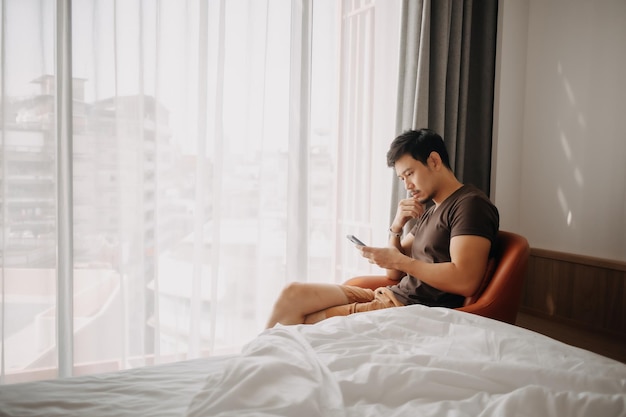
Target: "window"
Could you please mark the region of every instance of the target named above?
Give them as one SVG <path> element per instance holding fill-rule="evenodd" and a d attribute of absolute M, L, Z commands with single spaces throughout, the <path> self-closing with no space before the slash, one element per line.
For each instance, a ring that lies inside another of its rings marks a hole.
<path fill-rule="evenodd" d="M 395 63 L 376 61 L 382 38 L 385 48 L 395 49 L 399 2 L 315 0 L 296 7 L 299 2 L 230 0 L 220 2 L 172 1 L 74 2 L 72 6 L 73 148 L 72 159 L 73 220 L 73 374 L 99 372 L 235 351 L 263 329 L 271 306 L 282 286 L 292 280 L 339 282 L 370 269 L 344 237 L 351 232 L 365 239 L 384 239 L 388 220 L 387 187 L 391 185 L 381 148 L 386 148 L 392 136 L 394 119 Z M 55 329 L 69 324 L 57 315 L 58 266 L 56 93 L 55 74 L 66 69 L 55 67 L 54 2 L 24 1 L 3 3 L 2 40 L 4 51 L 1 62 L 3 115 L 1 136 L 2 272 L 2 375 L 4 383 L 57 377 L 60 346 Z"/>

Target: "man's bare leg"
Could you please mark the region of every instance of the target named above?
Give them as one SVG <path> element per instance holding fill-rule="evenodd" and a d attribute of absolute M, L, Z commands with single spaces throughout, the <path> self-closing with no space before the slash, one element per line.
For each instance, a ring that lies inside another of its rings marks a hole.
<path fill-rule="evenodd" d="M 310 322 L 318 321 L 323 318 L 316 317 L 307 319 L 308 316 L 331 307 L 350 303 L 348 298 L 339 286 L 334 284 L 310 283 L 304 283 L 294 282 L 287 285 L 283 290 L 276 302 L 266 328 L 272 328 L 277 322 L 284 325 L 297 324 L 303 324 L 305 321 Z"/>

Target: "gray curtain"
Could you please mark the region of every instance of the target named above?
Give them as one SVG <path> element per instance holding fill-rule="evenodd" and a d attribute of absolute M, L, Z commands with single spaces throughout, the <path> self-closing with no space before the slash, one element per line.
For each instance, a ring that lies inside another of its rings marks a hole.
<path fill-rule="evenodd" d="M 496 38 L 498 0 L 403 0 L 402 12 L 400 66 L 396 128 L 398 134 L 412 128 L 428 127 L 442 135 L 449 151 L 452 168 L 461 182 L 475 185 L 489 195 L 490 183 Z M 392 196 L 392 217 L 395 212 L 397 201 L 405 196 L 401 183 Z"/>

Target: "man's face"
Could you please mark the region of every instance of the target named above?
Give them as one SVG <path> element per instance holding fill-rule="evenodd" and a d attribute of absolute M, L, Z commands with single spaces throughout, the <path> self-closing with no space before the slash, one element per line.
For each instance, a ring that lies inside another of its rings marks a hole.
<path fill-rule="evenodd" d="M 428 164 L 430 157 L 426 165 L 415 159 L 409 154 L 405 154 L 397 160 L 394 166 L 398 178 L 404 182 L 406 190 L 411 192 L 414 198 L 416 198 L 421 204 L 425 204 L 433 198 L 436 192 L 433 172 Z"/>

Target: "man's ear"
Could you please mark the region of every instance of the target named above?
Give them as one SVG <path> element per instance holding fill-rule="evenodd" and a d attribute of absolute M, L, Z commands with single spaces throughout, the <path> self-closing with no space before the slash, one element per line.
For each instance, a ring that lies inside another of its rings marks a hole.
<path fill-rule="evenodd" d="M 427 162 L 433 169 L 437 169 L 442 167 L 443 165 L 440 154 L 436 151 L 432 151 L 430 154 Z"/>

